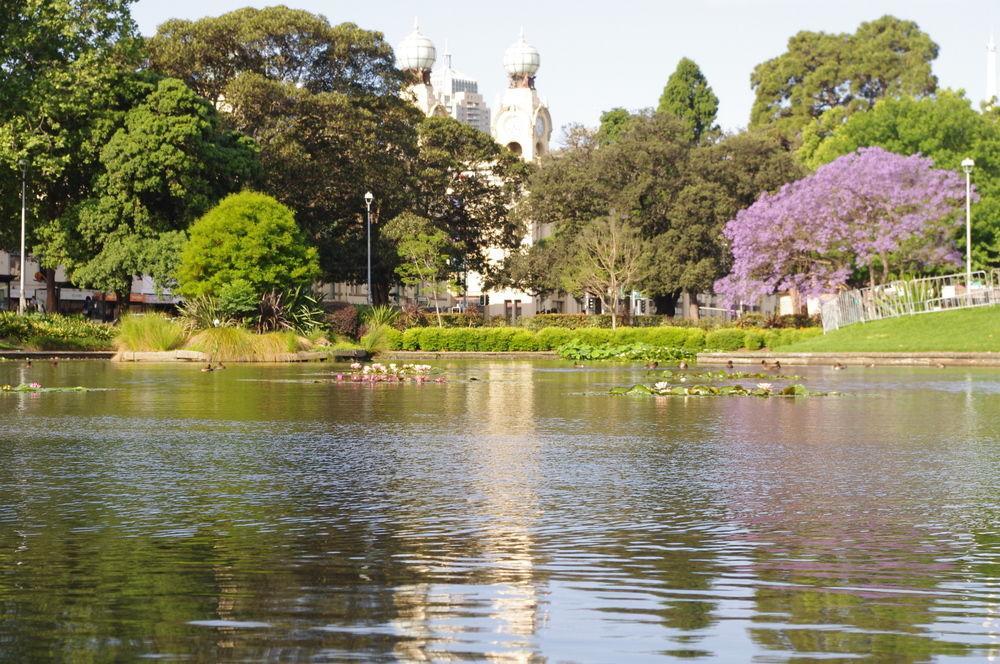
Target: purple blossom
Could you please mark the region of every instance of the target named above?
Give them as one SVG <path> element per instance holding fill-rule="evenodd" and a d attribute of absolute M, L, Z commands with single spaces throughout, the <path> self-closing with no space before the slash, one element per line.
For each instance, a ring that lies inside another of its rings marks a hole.
<path fill-rule="evenodd" d="M 766 193 L 727 224 L 723 233 L 732 245 L 733 272 L 715 283 L 715 290 L 729 302 L 753 301 L 764 295 L 794 290 L 806 296 L 843 289 L 856 268 L 888 272 L 892 259 L 925 267 L 954 264 L 958 257 L 953 240 L 955 225 L 960 224 L 966 184 L 958 173 L 934 168 L 930 159 L 917 155 L 905 157 L 877 147 L 862 148 L 819 168 L 813 175 L 788 184 L 775 193 Z"/>

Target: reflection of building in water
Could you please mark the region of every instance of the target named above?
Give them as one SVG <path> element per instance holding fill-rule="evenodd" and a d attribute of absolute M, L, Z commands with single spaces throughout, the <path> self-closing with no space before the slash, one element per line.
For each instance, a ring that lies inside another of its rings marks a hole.
<path fill-rule="evenodd" d="M 455 514 L 443 518 L 441 536 L 455 542 L 408 554 L 412 568 L 425 578 L 440 579 L 396 589 L 394 602 L 399 616 L 391 624 L 406 639 L 400 639 L 395 651 L 398 657 L 413 661 L 448 659 L 444 653 L 464 650 L 462 632 L 470 629 L 495 634 L 495 651 L 480 654 L 487 661 L 527 662 L 537 658 L 535 636 L 543 619 L 534 538 L 540 511 L 536 489 L 540 482 L 540 439 L 534 434 L 535 386 L 530 363 L 477 365 L 478 382 L 455 392 L 465 403 L 465 414 L 452 402 L 444 408 L 459 422 L 476 422 L 484 434 L 464 437 L 465 444 L 456 447 L 453 454 L 461 457 L 467 480 L 462 486 L 468 503 Z"/>

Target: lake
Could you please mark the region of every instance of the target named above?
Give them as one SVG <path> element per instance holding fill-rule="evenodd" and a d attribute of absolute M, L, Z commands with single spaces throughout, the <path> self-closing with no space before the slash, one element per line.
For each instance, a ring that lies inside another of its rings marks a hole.
<path fill-rule="evenodd" d="M 792 368 L 811 389 L 842 391 L 842 396 L 789 399 L 608 396 L 610 387 L 649 379 L 642 367 L 517 360 L 438 362 L 449 378 L 445 384 L 335 384 L 328 365 L 240 366 L 205 374 L 196 366 L 70 362 L 0 363 L 0 383 L 108 388 L 84 393 L 0 394 L 0 660 L 227 660 L 609 662 L 681 659 L 770 662 L 849 659 L 873 653 L 885 661 L 980 661 L 1000 655 L 1000 370 L 976 368 Z"/>

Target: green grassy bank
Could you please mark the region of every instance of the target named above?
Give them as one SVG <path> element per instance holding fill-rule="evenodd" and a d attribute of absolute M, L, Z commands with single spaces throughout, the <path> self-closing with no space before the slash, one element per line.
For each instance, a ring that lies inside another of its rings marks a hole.
<path fill-rule="evenodd" d="M 783 347 L 783 351 L 798 352 L 1000 352 L 1000 306 L 924 314 L 853 325 L 813 338 L 797 342 Z"/>

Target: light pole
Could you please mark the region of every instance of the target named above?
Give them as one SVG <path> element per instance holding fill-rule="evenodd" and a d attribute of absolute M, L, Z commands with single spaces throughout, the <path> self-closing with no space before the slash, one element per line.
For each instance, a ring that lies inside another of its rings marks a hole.
<path fill-rule="evenodd" d="M 371 217 L 370 208 L 375 196 L 368 190 L 364 196 L 366 206 L 367 226 L 367 303 L 370 307 L 373 303 L 372 294 L 371 250 Z"/>
<path fill-rule="evenodd" d="M 22 158 L 19 162 L 22 170 L 21 215 L 20 242 L 19 299 L 19 305 L 18 310 L 19 314 L 24 314 L 26 309 L 25 286 L 26 252 L 26 181 L 28 161 Z"/>
<path fill-rule="evenodd" d="M 971 173 L 975 164 L 973 159 L 967 158 L 960 163 L 966 175 L 966 298 L 968 303 L 971 304 L 971 288 L 972 284 L 971 279 L 972 272 L 971 267 Z"/>

